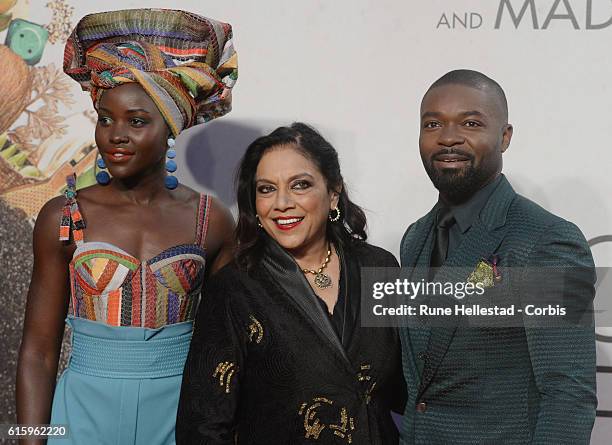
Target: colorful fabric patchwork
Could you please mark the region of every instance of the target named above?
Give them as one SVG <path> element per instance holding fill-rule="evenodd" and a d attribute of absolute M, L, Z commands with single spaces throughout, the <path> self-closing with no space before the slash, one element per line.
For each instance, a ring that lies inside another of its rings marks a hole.
<path fill-rule="evenodd" d="M 77 248 L 70 263 L 71 295 L 70 311 L 74 316 L 115 326 L 129 326 L 157 328 L 170 324 L 193 320 L 198 306 L 204 277 L 206 254 L 204 246 L 208 224 L 208 210 L 210 206 L 211 198 L 205 195 L 201 195 L 198 209 L 194 243 L 170 247 L 149 260 L 143 262 L 113 244 L 93 241 L 81 242 Z"/>
<path fill-rule="evenodd" d="M 83 242 L 83 230 L 85 227 L 85 223 L 83 219 L 76 200 L 76 175 L 74 174 L 66 177 L 67 187 L 64 194 L 66 198 L 66 203 L 63 208 L 60 224 L 59 241 L 69 241 L 71 232 L 74 241 L 77 246 L 81 245 Z"/>
<path fill-rule="evenodd" d="M 139 83 L 156 104 L 174 135 L 191 126 L 222 116 L 231 110 L 231 95 L 229 91 L 237 80 L 237 56 L 233 46 L 231 25 L 183 11 L 152 9 L 134 9 L 91 14 L 82 18 L 67 41 L 64 57 L 64 71 L 79 83 L 84 90 L 90 92 L 96 109 L 103 91 L 126 83 L 135 82 Z"/>

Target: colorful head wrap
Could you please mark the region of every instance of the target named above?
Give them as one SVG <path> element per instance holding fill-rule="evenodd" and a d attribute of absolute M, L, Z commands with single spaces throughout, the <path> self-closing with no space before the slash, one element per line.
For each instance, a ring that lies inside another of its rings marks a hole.
<path fill-rule="evenodd" d="M 237 80 L 237 56 L 233 46 L 231 25 L 182 11 L 154 9 L 133 9 L 90 14 L 82 18 L 73 31 L 66 44 L 64 58 L 64 72 L 81 84 L 82 89 L 90 92 L 96 109 L 103 91 L 126 83 L 138 82 L 153 100 L 175 136 L 188 127 L 222 116 L 231 110 L 231 97 L 230 90 Z"/>

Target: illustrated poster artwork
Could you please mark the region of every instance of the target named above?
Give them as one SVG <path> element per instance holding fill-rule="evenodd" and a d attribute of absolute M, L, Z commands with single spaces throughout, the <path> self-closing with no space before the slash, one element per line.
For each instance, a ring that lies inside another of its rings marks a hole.
<path fill-rule="evenodd" d="M 0 0 L 0 70 L 2 77 L 0 84 L 0 194 L 0 264 L 1 270 L 0 297 L 3 303 L 0 313 L 0 335 L 4 340 L 0 362 L 0 384 L 3 388 L 0 404 L 1 422 L 15 422 L 15 407 L 14 396 L 17 355 L 21 337 L 26 297 L 32 266 L 32 226 L 43 203 L 63 192 L 66 176 L 73 172 L 77 172 L 79 188 L 93 184 L 95 180 L 95 161 L 97 152 L 93 138 L 96 117 L 90 103 L 85 100 L 78 103 L 75 99 L 86 95 L 62 72 L 63 48 L 76 19 L 73 14 L 74 8 L 68 1 Z M 67 335 L 59 369 L 64 368 L 67 355 Z"/>

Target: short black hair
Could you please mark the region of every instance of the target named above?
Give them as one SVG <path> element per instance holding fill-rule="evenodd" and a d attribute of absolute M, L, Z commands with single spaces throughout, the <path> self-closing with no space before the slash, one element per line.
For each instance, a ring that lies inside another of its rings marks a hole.
<path fill-rule="evenodd" d="M 505 93 L 499 83 L 482 73 L 477 71 L 466 69 L 459 69 L 448 72 L 433 83 L 426 92 L 428 92 L 435 88 L 451 84 L 455 84 L 462 85 L 481 90 L 488 89 L 498 98 L 502 107 L 504 121 L 507 123 L 508 119 L 508 105 Z"/>

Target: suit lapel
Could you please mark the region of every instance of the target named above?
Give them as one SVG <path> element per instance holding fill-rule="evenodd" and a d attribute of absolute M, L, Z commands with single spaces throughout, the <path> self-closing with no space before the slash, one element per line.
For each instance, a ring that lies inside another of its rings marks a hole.
<path fill-rule="evenodd" d="M 352 367 L 345 350 L 332 326 L 330 321 L 317 299 L 318 299 L 299 267 L 291 257 L 274 241 L 269 239 L 266 246 L 266 253 L 263 258 L 263 267 L 288 297 L 289 301 L 300 309 L 315 329 L 319 332 L 326 342 L 342 359 L 351 371 Z"/>
<path fill-rule="evenodd" d="M 408 229 L 402 241 L 401 249 L 401 267 L 417 267 L 425 265 L 427 268 L 430 263 L 432 236 L 432 228 L 437 211 L 440 205 L 436 204 L 431 211 L 420 220 L 412 227 Z"/>
<path fill-rule="evenodd" d="M 506 232 L 503 227 L 493 231 L 489 231 L 480 223 L 470 229 L 469 233 L 458 248 L 447 260 L 435 277 L 435 281 L 443 283 L 466 282 L 470 272 L 482 258 L 486 259 L 495 252 Z M 444 357 L 454 336 L 461 319 L 457 316 L 448 326 L 431 328 L 427 351 L 427 358 L 425 362 L 419 390 L 419 394 L 423 393 L 431 381 Z M 449 302 L 453 307 L 456 302 L 453 297 L 449 297 Z"/>
<path fill-rule="evenodd" d="M 459 246 L 446 261 L 434 279 L 440 282 L 466 282 L 469 273 L 477 264 L 480 259 L 488 259 L 496 250 L 502 241 L 506 233 L 505 221 L 509 207 L 516 194 L 506 179 L 504 176 L 483 208 L 476 223 L 470 230 Z M 419 389 L 419 398 L 431 381 L 441 363 L 456 332 L 457 326 L 461 320 L 456 319 L 453 327 L 439 327 L 431 329 L 427 351 L 427 358 L 425 362 Z"/>
<path fill-rule="evenodd" d="M 414 282 L 418 282 L 422 279 L 427 279 L 427 270 L 429 266 L 433 239 L 432 233 L 432 228 L 439 205 L 437 203 L 430 212 L 408 229 L 402 241 L 400 252 L 401 258 L 401 266 L 407 268 L 413 268 L 409 276 L 405 277 Z M 416 355 L 419 351 L 413 350 L 414 343 L 411 337 L 418 338 L 417 336 L 429 337 L 429 327 L 411 329 L 405 328 L 400 330 L 402 342 L 403 356 L 403 364 L 404 372 L 412 377 L 409 381 L 416 383 L 413 385 L 409 385 L 408 390 L 411 391 L 415 390 L 419 387 L 421 379 L 421 373 L 418 368 Z"/>

